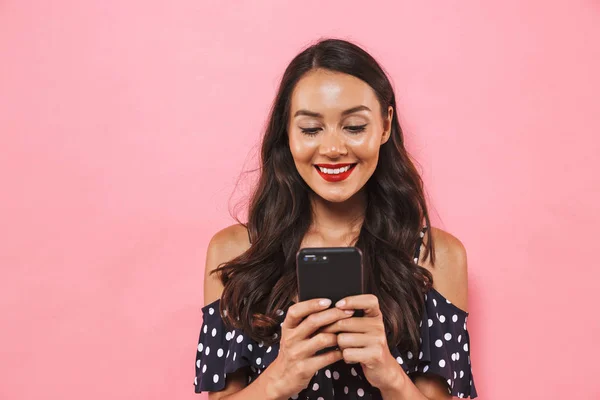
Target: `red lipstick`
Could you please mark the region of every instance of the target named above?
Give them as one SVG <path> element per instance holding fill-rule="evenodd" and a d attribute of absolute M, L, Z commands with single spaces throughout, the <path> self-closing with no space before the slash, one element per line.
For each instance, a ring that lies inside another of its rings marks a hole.
<path fill-rule="evenodd" d="M 329 182 L 339 182 L 344 180 L 348 178 L 352 172 L 356 165 L 352 163 L 346 163 L 344 164 L 314 164 L 317 171 L 323 179 Z M 321 171 L 320 167 L 325 168 L 330 170 L 333 169 L 339 169 L 347 166 L 351 167 L 346 171 L 341 173 L 335 174 L 326 173 Z"/>

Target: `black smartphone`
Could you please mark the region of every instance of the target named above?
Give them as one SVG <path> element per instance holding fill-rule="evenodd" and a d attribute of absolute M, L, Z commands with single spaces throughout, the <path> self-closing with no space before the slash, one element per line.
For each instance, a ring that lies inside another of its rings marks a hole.
<path fill-rule="evenodd" d="M 322 248 L 303 248 L 298 251 L 296 257 L 298 292 L 298 300 L 303 301 L 316 298 L 327 298 L 333 301 L 330 307 L 335 307 L 336 302 L 346 297 L 364 293 L 364 279 L 362 257 L 362 252 L 357 247 L 324 247 Z M 335 349 L 335 346 L 322 349 L 316 352 L 316 356 Z M 356 310 L 352 317 L 362 317 L 364 314 L 363 310 Z"/>
<path fill-rule="evenodd" d="M 362 252 L 357 247 L 325 247 L 321 248 L 302 248 L 297 252 L 296 261 L 299 302 L 315 298 L 328 298 L 332 300 L 332 308 L 336 302 L 348 296 L 364 294 L 364 276 L 362 258 Z M 357 310 L 353 316 L 363 316 L 363 310 Z"/>

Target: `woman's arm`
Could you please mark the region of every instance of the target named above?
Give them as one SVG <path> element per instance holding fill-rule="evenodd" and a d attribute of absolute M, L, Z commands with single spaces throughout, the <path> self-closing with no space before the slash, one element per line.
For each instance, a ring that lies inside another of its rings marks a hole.
<path fill-rule="evenodd" d="M 269 366 L 261 375 L 249 385 L 239 388 L 237 380 L 229 392 L 229 382 L 226 389 L 228 394 L 224 394 L 225 391 L 221 392 L 213 392 L 209 394 L 209 400 L 219 399 L 222 400 L 287 400 L 288 396 L 281 396 L 276 393 L 276 386 L 270 377 L 269 372 Z M 244 374 L 243 379 L 246 379 Z"/>
<path fill-rule="evenodd" d="M 230 226 L 216 233 L 210 241 L 206 255 L 206 266 L 204 276 L 204 303 L 209 304 L 220 298 L 223 291 L 223 285 L 216 275 L 209 274 L 220 265 L 237 257 L 246 251 L 251 246 L 248 237 L 248 232 L 244 226 L 239 224 Z M 224 389 L 217 392 L 208 392 L 208 400 L 288 400 L 287 396 L 281 396 L 276 391 L 279 386 L 272 375 L 272 363 L 248 386 L 248 368 L 240 369 L 226 376 Z"/>
<path fill-rule="evenodd" d="M 466 249 L 460 240 L 449 233 L 434 227 L 430 227 L 436 251 L 436 261 L 435 266 L 430 263 L 430 257 L 424 262 L 422 258 L 428 237 L 425 236 L 418 263 L 431 272 L 434 279 L 434 288 L 460 309 L 468 312 L 468 274 Z M 428 374 L 419 374 L 413 379 L 414 383 L 408 380 L 405 388 L 394 393 L 382 393 L 383 399 L 432 400 L 446 400 L 452 398 L 447 389 L 447 384 L 440 376 Z"/>
<path fill-rule="evenodd" d="M 441 229 L 430 227 L 436 251 L 436 261 L 435 266 L 431 265 L 430 258 L 422 264 L 420 259 L 419 264 L 426 268 L 433 274 L 434 288 L 446 298 L 459 308 L 468 312 L 468 273 L 466 249 L 460 240 L 451 234 Z M 446 400 L 452 398 L 447 389 L 447 384 L 439 375 L 419 374 L 414 378 L 414 382 L 408 383 L 405 396 L 391 396 L 383 399 L 413 399 Z M 423 249 L 427 243 L 427 237 L 425 235 Z"/>
<path fill-rule="evenodd" d="M 241 225 L 232 225 L 216 233 L 211 240 L 208 246 L 206 259 L 204 279 L 204 300 L 205 304 L 209 304 L 220 298 L 223 290 L 223 286 L 220 280 L 216 276 L 211 274 L 218 266 L 235 258 L 245 252 L 249 247 L 248 237 L 246 232 L 246 228 Z M 227 374 L 225 387 L 222 391 L 216 392 L 209 392 L 208 396 L 209 400 L 232 399 L 238 398 L 238 393 L 247 387 L 247 369 L 241 369 L 231 374 Z M 253 397 L 249 394 L 246 398 L 250 399 L 254 398 L 259 399 L 266 398 L 264 393 L 257 393 Z M 260 388 L 254 385 L 250 385 L 253 392 Z"/>
<path fill-rule="evenodd" d="M 420 375 L 415 379 L 414 384 L 410 379 L 406 379 L 403 383 L 399 384 L 398 388 L 385 391 L 381 392 L 383 400 L 447 400 L 452 399 L 446 388 L 446 384 L 441 378 L 434 376 Z"/>
<path fill-rule="evenodd" d="M 225 388 L 221 391 L 217 392 L 208 392 L 208 400 L 217 400 L 226 399 L 230 398 L 235 399 L 235 397 L 229 397 L 243 390 L 246 386 L 247 379 L 246 376 L 247 372 L 245 369 L 241 369 L 227 375 L 226 380 L 226 384 Z"/>
<path fill-rule="evenodd" d="M 335 345 L 337 335 L 322 333 L 312 336 L 321 327 L 351 316 L 337 309 L 328 309 L 329 304 L 316 299 L 298 303 L 290 307 L 282 326 L 279 355 L 249 386 L 247 382 L 247 368 L 225 376 L 225 387 L 217 392 L 209 392 L 209 400 L 223 399 L 234 400 L 238 399 L 261 400 L 286 400 L 294 392 L 307 385 L 309 381 L 319 369 L 339 361 L 342 357 L 340 351 L 332 351 L 319 355 L 313 355 L 319 350 Z M 223 290 L 220 280 L 209 273 L 221 264 L 238 256 L 248 249 L 249 245 L 247 232 L 243 226 L 236 225 L 219 232 L 211 240 L 207 253 L 205 284 L 205 302 L 208 304 L 220 298 Z"/>

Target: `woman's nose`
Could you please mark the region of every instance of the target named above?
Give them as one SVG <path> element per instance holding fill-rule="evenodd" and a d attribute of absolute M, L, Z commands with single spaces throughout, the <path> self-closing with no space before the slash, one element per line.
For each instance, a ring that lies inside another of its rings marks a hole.
<path fill-rule="evenodd" d="M 335 131 L 329 131 L 322 135 L 322 141 L 320 145 L 319 150 L 320 155 L 326 156 L 332 158 L 336 158 L 347 154 L 346 145 L 343 136 L 339 132 Z"/>

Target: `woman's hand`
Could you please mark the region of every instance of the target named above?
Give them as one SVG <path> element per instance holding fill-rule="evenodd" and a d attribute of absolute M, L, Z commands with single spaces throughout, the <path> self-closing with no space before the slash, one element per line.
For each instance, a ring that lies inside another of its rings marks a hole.
<path fill-rule="evenodd" d="M 343 354 L 343 358 L 346 363 L 360 363 L 365 376 L 372 386 L 376 387 L 382 391 L 396 390 L 402 387 L 407 377 L 403 370 L 391 354 L 388 345 L 383 320 L 379 306 L 378 298 L 371 294 L 367 294 L 348 297 L 339 301 L 335 306 L 341 310 L 364 310 L 364 316 L 339 320 L 322 329 L 321 332 L 328 333 L 337 333 L 337 343 Z"/>
<path fill-rule="evenodd" d="M 342 352 L 338 349 L 332 350 L 323 354 L 315 355 L 318 350 L 337 346 L 337 334 L 320 332 L 312 335 L 321 328 L 340 320 L 350 318 L 353 313 L 348 313 L 338 308 L 328 308 L 331 303 L 329 299 L 313 299 L 294 304 L 288 309 L 286 317 L 281 327 L 280 349 L 277 357 L 262 375 L 268 375 L 274 398 L 288 398 L 306 388 L 312 378 L 318 370 L 342 359 Z"/>

